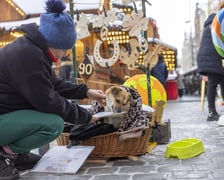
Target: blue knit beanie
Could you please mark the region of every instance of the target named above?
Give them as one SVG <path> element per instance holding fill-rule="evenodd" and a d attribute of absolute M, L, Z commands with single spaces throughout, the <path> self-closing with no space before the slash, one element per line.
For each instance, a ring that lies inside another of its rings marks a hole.
<path fill-rule="evenodd" d="M 64 11 L 66 7 L 66 6 L 62 0 L 50 0 L 46 1 L 46 12 L 40 15 L 40 23 L 39 30 L 40 32 L 43 36 L 48 46 L 49 47 L 57 49 L 66 49 L 64 50 L 70 49 L 74 46 L 76 39 L 76 34 L 75 25 L 73 20 L 70 16 L 70 15 L 65 12 Z"/>

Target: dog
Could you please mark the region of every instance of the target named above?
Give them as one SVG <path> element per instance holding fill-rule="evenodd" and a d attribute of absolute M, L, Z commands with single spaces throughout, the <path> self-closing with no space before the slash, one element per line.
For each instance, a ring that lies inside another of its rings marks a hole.
<path fill-rule="evenodd" d="M 115 85 L 106 90 L 105 94 L 106 96 L 106 104 L 103 111 L 108 112 L 121 113 L 118 115 L 104 118 L 104 122 L 107 123 L 111 124 L 116 128 L 118 129 L 119 128 L 122 121 L 126 117 L 127 113 L 129 110 L 130 109 L 132 100 L 131 95 L 124 87 L 117 85 L 117 86 Z"/>

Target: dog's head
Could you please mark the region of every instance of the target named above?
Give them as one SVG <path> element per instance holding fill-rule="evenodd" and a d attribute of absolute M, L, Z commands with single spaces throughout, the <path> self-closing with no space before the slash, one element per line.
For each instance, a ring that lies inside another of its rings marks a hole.
<path fill-rule="evenodd" d="M 106 90 L 105 95 L 106 93 L 106 110 L 118 113 L 124 111 L 129 111 L 131 104 L 131 96 L 129 92 L 124 88 L 120 86 L 113 86 Z"/>

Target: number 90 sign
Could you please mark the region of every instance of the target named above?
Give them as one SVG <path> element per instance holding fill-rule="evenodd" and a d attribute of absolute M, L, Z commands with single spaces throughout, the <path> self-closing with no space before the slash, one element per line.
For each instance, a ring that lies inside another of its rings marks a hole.
<path fill-rule="evenodd" d="M 79 66 L 78 70 L 81 75 L 91 75 L 93 70 L 92 64 L 87 63 L 89 64 L 87 64 L 81 63 Z"/>

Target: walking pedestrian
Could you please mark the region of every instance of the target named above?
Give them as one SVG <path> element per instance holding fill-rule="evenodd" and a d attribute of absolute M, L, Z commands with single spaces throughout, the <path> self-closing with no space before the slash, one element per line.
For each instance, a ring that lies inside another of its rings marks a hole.
<path fill-rule="evenodd" d="M 179 100 L 183 100 L 182 99 L 184 92 L 185 87 L 184 82 L 184 78 L 182 74 L 181 75 L 179 71 L 176 71 L 177 75 L 177 82 L 178 92 Z"/>
<path fill-rule="evenodd" d="M 201 41 L 197 57 L 198 73 L 200 74 L 208 77 L 207 92 L 208 110 L 208 114 L 207 121 L 218 121 L 220 115 L 218 114 L 215 106 L 215 102 L 217 94 L 217 87 L 219 83 L 221 87 L 221 89 L 224 89 L 224 69 L 222 65 L 222 59 L 223 59 L 216 51 L 212 41 L 211 29 L 211 25 L 213 20 L 216 15 L 215 11 L 214 13 L 210 14 L 204 23 L 204 27 Z M 223 0 L 220 4 L 219 9 L 221 9 L 224 7 L 224 3 Z M 224 92 L 222 92 L 222 95 L 224 95 Z"/>
<path fill-rule="evenodd" d="M 76 84 L 66 81 L 56 76 L 52 69 L 52 63 L 67 53 L 65 52 L 74 46 L 76 39 L 75 25 L 73 19 L 64 11 L 66 7 L 62 0 L 48 0 L 46 3 L 46 12 L 41 14 L 39 27 L 34 23 L 21 26 L 21 30 L 25 33 L 23 37 L 18 38 L 13 42 L 0 49 L 0 138 L 0 179 L 4 180 L 18 179 L 20 176 L 17 167 L 32 168 L 40 158 L 38 155 L 31 154 L 30 150 L 40 147 L 53 141 L 62 133 L 64 126 L 64 122 L 75 124 L 85 124 L 97 121 L 87 110 L 76 104 L 70 102 L 68 99 L 81 99 L 88 98 L 97 100 L 101 105 L 104 98 L 105 100 L 105 95 L 101 90 L 90 89 L 84 84 Z"/>

